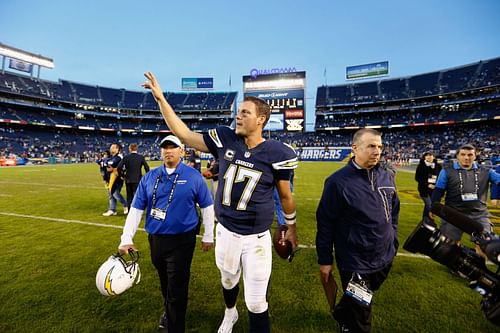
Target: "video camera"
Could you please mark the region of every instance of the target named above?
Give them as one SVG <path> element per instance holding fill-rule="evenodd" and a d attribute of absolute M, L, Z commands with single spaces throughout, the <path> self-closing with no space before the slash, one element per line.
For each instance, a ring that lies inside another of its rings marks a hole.
<path fill-rule="evenodd" d="M 454 209 L 435 202 L 430 211 L 470 235 L 473 242 L 478 245 L 487 258 L 497 265 L 496 274 L 487 268 L 485 258 L 472 249 L 461 245 L 446 236 L 435 226 L 429 224 L 424 221 L 420 222 L 405 242 L 403 249 L 413 253 L 421 253 L 446 266 L 453 271 L 469 280 L 469 287 L 482 295 L 481 308 L 488 320 L 500 326 L 500 238 L 492 232 L 484 232 L 482 225 Z"/>

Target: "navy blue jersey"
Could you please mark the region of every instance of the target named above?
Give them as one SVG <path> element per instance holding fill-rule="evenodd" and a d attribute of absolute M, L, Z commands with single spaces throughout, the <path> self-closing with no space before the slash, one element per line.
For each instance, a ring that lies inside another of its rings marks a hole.
<path fill-rule="evenodd" d="M 219 160 L 219 182 L 215 202 L 215 212 L 219 222 L 229 230 L 244 235 L 260 233 L 269 229 L 274 217 L 273 187 L 276 180 L 289 180 L 292 170 L 297 167 L 298 161 L 293 148 L 275 140 L 266 140 L 253 149 L 249 149 L 242 138 L 236 135 L 235 131 L 225 126 L 221 126 L 208 131 L 204 136 L 205 143 L 214 157 Z"/>

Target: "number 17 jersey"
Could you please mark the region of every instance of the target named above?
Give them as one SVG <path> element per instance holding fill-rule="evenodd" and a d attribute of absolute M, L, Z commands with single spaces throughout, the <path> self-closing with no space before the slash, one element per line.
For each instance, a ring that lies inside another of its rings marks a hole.
<path fill-rule="evenodd" d="M 275 140 L 266 140 L 250 150 L 243 138 L 238 136 L 232 128 L 221 126 L 207 132 L 204 136 L 204 141 L 210 152 L 219 162 L 219 181 L 215 201 L 215 211 L 218 221 L 229 230 L 239 234 L 246 235 L 260 233 L 270 229 L 274 216 L 273 188 L 276 180 L 289 180 L 292 172 L 298 166 L 298 159 L 292 147 Z"/>

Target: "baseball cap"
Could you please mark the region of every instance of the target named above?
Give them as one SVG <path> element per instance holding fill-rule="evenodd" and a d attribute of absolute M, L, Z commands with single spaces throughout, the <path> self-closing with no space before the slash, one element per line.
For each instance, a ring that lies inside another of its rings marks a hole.
<path fill-rule="evenodd" d="M 183 149 L 184 148 L 179 138 L 173 135 L 169 135 L 167 136 L 161 140 L 160 145 L 161 148 L 163 148 L 168 144 L 174 144 L 174 145 Z"/>

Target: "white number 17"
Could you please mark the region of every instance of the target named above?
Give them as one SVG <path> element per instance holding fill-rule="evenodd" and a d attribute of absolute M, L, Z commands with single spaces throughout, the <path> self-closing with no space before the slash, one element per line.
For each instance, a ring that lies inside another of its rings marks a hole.
<path fill-rule="evenodd" d="M 231 164 L 224 175 L 224 185 L 222 203 L 223 205 L 230 206 L 231 204 L 231 197 L 233 186 L 236 183 L 247 181 L 245 188 L 242 193 L 237 206 L 237 210 L 245 210 L 250 199 L 262 174 L 262 172 L 257 171 L 233 164 Z"/>

